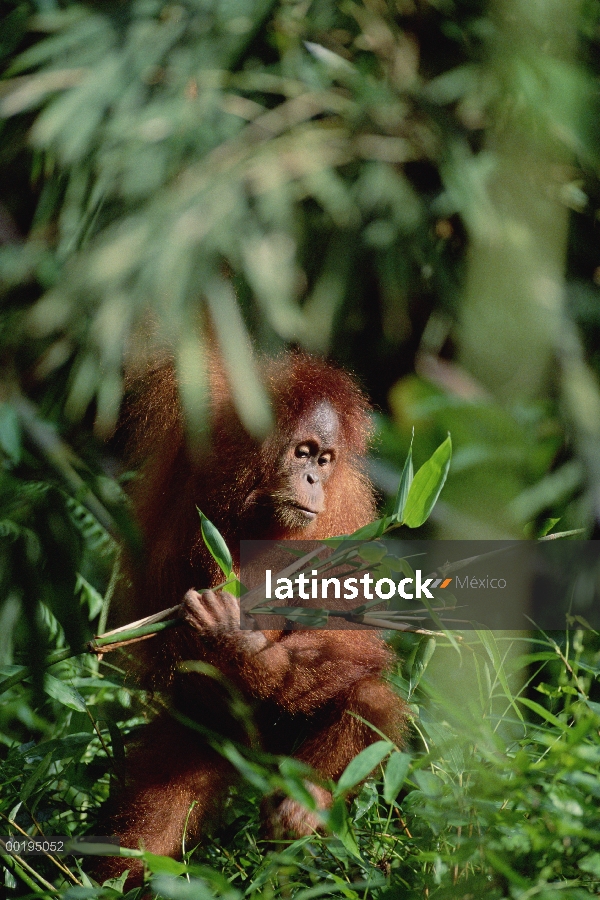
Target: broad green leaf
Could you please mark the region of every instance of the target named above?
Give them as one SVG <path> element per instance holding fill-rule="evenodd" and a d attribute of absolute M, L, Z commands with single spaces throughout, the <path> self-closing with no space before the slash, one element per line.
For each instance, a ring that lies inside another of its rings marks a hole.
<path fill-rule="evenodd" d="M 95 736 L 91 733 L 75 733 L 77 734 L 66 735 L 65 737 L 44 742 L 33 748 L 25 748 L 22 753 L 23 760 L 27 760 L 40 757 L 42 753 L 51 753 L 53 761 L 72 759 L 80 759 L 82 754 Z"/>
<path fill-rule="evenodd" d="M 89 619 L 91 620 L 98 616 L 103 607 L 104 599 L 102 595 L 78 572 L 76 576 L 76 583 L 75 592 L 81 604 L 86 606 Z"/>
<path fill-rule="evenodd" d="M 257 438 L 262 439 L 272 430 L 273 419 L 267 392 L 259 376 L 257 366 L 251 350 L 251 344 L 233 287 L 228 281 L 218 278 L 209 281 L 205 286 L 205 292 L 215 333 L 217 339 L 233 400 L 241 421 L 248 433 Z"/>
<path fill-rule="evenodd" d="M 176 367 L 180 395 L 185 413 L 189 440 L 200 444 L 206 440 L 206 435 L 209 430 L 208 419 L 208 395 L 206 365 L 202 336 L 192 324 L 186 328 L 182 322 L 182 327 L 176 360 Z"/>
<path fill-rule="evenodd" d="M 202 537 L 211 554 L 227 578 L 232 574 L 232 559 L 231 554 L 222 536 L 218 530 L 213 524 L 202 512 L 198 507 L 196 507 L 200 516 Z"/>
<path fill-rule="evenodd" d="M 414 428 L 413 430 L 409 450 L 403 468 L 392 515 L 396 521 L 402 521 L 404 511 L 410 488 L 414 478 L 413 462 L 412 457 L 412 449 L 414 437 Z"/>
<path fill-rule="evenodd" d="M 392 571 L 398 573 L 404 573 L 406 577 L 414 577 L 414 572 L 406 560 L 393 555 L 387 555 L 383 560 L 383 564 Z"/>
<path fill-rule="evenodd" d="M 393 746 L 390 741 L 379 740 L 367 747 L 362 751 L 351 761 L 342 774 L 339 780 L 335 792 L 336 797 L 349 790 L 364 780 L 383 759 L 389 753 Z"/>
<path fill-rule="evenodd" d="M 51 675 L 47 674 L 44 677 L 44 691 L 51 697 L 67 707 L 80 712 L 86 712 L 86 706 L 84 698 L 73 688 L 69 685 Z"/>
<path fill-rule="evenodd" d="M 591 700 L 580 694 L 579 695 L 580 699 L 585 703 L 590 710 L 600 717 L 600 703 Z"/>
<path fill-rule="evenodd" d="M 600 880 L 600 853 L 594 852 L 579 860 L 578 867 L 583 871 L 588 872 Z"/>
<path fill-rule="evenodd" d="M 356 857 L 360 858 L 359 848 L 353 830 L 346 803 L 343 798 L 338 797 L 330 809 L 324 816 L 326 823 L 350 854 Z"/>
<path fill-rule="evenodd" d="M 446 440 L 441 444 L 426 463 L 418 470 L 409 488 L 402 519 L 403 523 L 409 527 L 416 528 L 422 525 L 428 518 L 438 498 L 446 479 L 450 464 L 452 452 L 452 445 L 450 435 Z"/>
<path fill-rule="evenodd" d="M 227 742 L 220 748 L 220 752 L 240 773 L 251 784 L 259 790 L 266 793 L 271 789 L 265 770 L 259 765 L 245 758 L 235 746 L 231 742 Z"/>
<path fill-rule="evenodd" d="M 367 781 L 361 789 L 356 799 L 353 812 L 353 820 L 357 821 L 371 809 L 378 800 L 379 796 L 378 790 L 376 784 L 372 781 Z"/>
<path fill-rule="evenodd" d="M 239 599 L 245 591 L 241 583 L 234 575 L 230 575 L 228 579 L 219 589 L 228 592 Z"/>
<path fill-rule="evenodd" d="M 568 732 L 570 727 L 559 719 L 540 704 L 525 697 L 518 697 L 517 700 L 524 705 L 536 713 L 547 722 L 563 732 Z"/>
<path fill-rule="evenodd" d="M 443 793 L 444 785 L 442 780 L 434 773 L 425 769 L 414 772 L 414 778 L 420 789 L 427 797 L 440 797 Z"/>
<path fill-rule="evenodd" d="M 184 866 L 185 878 L 177 877 L 177 873 L 161 871 L 153 876 L 151 883 L 152 893 L 146 893 L 146 896 L 159 897 L 165 900 L 212 900 L 216 897 L 225 897 L 229 900 L 238 900 L 242 896 L 239 892 L 232 889 L 230 885 L 217 892 L 213 890 L 213 885 L 208 885 L 204 879 L 190 877 Z M 128 896 L 136 897 L 135 893 Z M 116 893 L 115 900 L 119 900 Z"/>
<path fill-rule="evenodd" d="M 540 528 L 539 532 L 538 537 L 543 537 L 549 534 L 549 533 L 560 521 L 560 517 L 555 518 L 548 518 L 544 520 Z"/>
<path fill-rule="evenodd" d="M 185 864 L 169 857 L 164 856 L 160 856 L 146 852 L 142 854 L 144 862 L 152 873 L 162 873 L 174 875 L 179 875 L 185 872 L 187 868 Z"/>
<path fill-rule="evenodd" d="M 383 796 L 387 803 L 391 803 L 397 795 L 405 780 L 409 769 L 411 758 L 409 754 L 397 751 L 390 756 L 385 769 Z"/>
<path fill-rule="evenodd" d="M 40 782 L 46 773 L 52 761 L 52 753 L 48 753 L 37 765 L 27 780 L 20 792 L 19 797 L 21 802 L 25 803 L 38 783 Z"/>
<path fill-rule="evenodd" d="M 306 786 L 306 772 L 304 779 L 296 777 L 288 778 L 284 778 L 283 783 L 286 794 L 303 806 L 310 810 L 314 810 L 317 806 L 314 798 Z"/>
<path fill-rule="evenodd" d="M 296 779 L 304 779 L 311 775 L 312 769 L 304 762 L 293 757 L 283 756 L 278 763 L 279 770 L 284 777 Z M 307 796 L 311 796 L 311 800 L 308 804 L 308 808 L 316 808 L 316 802 L 309 791 Z"/>
<path fill-rule="evenodd" d="M 359 549 L 358 554 L 361 559 L 368 563 L 375 564 L 381 561 L 387 555 L 387 549 L 383 544 L 376 542 L 370 542 L 362 545 Z"/>
<path fill-rule="evenodd" d="M 423 636 L 419 642 L 410 673 L 410 677 L 409 690 L 407 699 L 410 700 L 422 677 L 432 657 L 436 647 L 436 641 L 435 637 Z"/>

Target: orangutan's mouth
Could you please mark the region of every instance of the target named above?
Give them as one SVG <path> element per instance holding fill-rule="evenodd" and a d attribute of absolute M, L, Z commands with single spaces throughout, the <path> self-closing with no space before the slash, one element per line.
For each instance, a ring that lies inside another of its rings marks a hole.
<path fill-rule="evenodd" d="M 293 509 L 297 510 L 302 513 L 308 518 L 312 520 L 317 517 L 321 510 L 317 510 L 295 503 L 291 503 L 290 505 Z"/>

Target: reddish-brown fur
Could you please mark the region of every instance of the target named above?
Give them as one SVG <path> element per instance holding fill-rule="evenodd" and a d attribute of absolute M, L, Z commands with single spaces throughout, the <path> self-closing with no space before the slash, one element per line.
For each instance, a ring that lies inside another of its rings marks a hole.
<path fill-rule="evenodd" d="M 355 754 L 379 737 L 357 715 L 398 741 L 405 725 L 406 707 L 380 678 L 391 661 L 390 653 L 375 631 L 249 631 L 238 628 L 236 602 L 229 594 L 198 594 L 189 588 L 206 588 L 221 582 L 223 577 L 202 542 L 196 505 L 213 521 L 226 539 L 237 567 L 240 538 L 275 538 L 317 539 L 353 531 L 375 518 L 373 491 L 361 468 L 370 433 L 367 401 L 349 375 L 322 361 L 300 354 L 288 354 L 263 366 L 277 422 L 273 434 L 259 446 L 242 430 L 218 370 L 211 373 L 211 445 L 204 453 L 190 452 L 186 444 L 174 374 L 169 364 L 159 367 L 143 378 L 129 415 L 136 458 L 145 460 L 133 499 L 145 540 L 147 563 L 134 573 L 127 618 L 138 618 L 184 601 L 186 624 L 139 645 L 144 648 L 146 673 L 153 688 L 168 689 L 175 709 L 205 726 L 244 741 L 244 728 L 227 713 L 226 695 L 213 678 L 176 670 L 181 661 L 200 659 L 217 667 L 255 708 L 255 720 L 263 749 L 293 755 L 310 765 L 323 780 L 338 778 Z M 129 751 L 125 782 L 116 795 L 110 827 L 127 847 L 145 846 L 150 852 L 178 856 L 186 820 L 188 835 L 195 835 L 236 776 L 229 764 L 206 744 L 201 734 L 164 713 L 145 729 L 140 743 Z M 325 509 L 304 527 L 286 525 L 285 515 L 273 515 L 258 501 L 274 491 L 274 480 L 284 469 L 284 454 L 291 437 L 307 425 L 320 403 L 333 410 L 339 425 L 333 469 L 324 484 Z M 319 825 L 318 817 L 288 798 L 265 803 L 266 830 L 272 837 L 309 833 Z M 115 875 L 132 862 L 116 859 L 103 862 L 99 875 Z M 322 786 L 309 786 L 321 809 L 332 799 Z"/>

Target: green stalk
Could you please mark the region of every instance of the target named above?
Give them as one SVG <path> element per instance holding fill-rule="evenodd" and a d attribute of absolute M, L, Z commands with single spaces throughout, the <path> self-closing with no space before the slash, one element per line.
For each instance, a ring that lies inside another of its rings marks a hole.
<path fill-rule="evenodd" d="M 41 668 L 46 669 L 62 661 L 88 653 L 96 654 L 109 651 L 113 645 L 120 645 L 125 642 L 137 640 L 148 635 L 157 634 L 166 629 L 180 625 L 183 620 L 175 618 L 124 631 L 104 637 L 94 638 L 78 648 L 69 648 L 51 653 L 44 662 Z M 0 694 L 21 683 L 29 677 L 30 673 L 29 667 L 25 666 L 0 682 Z"/>

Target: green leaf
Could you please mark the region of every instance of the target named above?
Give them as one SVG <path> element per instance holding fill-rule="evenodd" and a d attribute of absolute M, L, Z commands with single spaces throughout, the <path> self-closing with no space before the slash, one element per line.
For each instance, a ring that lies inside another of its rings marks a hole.
<path fill-rule="evenodd" d="M 22 450 L 21 443 L 21 431 L 17 415 L 13 407 L 6 403 L 0 403 L 0 448 L 6 456 L 14 465 L 20 462 Z"/>
<path fill-rule="evenodd" d="M 52 761 L 52 753 L 48 753 L 37 765 L 27 780 L 20 792 L 19 797 L 21 802 L 25 803 L 37 785 L 45 775 Z"/>
<path fill-rule="evenodd" d="M 419 770 L 414 773 L 414 778 L 420 789 L 427 797 L 434 798 L 442 796 L 444 788 L 443 781 L 434 773 L 428 770 Z"/>
<path fill-rule="evenodd" d="M 240 773 L 251 784 L 259 790 L 266 793 L 270 790 L 270 785 L 265 770 L 259 765 L 245 758 L 235 746 L 230 741 L 221 746 L 219 751 Z"/>
<path fill-rule="evenodd" d="M 259 376 L 258 369 L 251 350 L 251 344 L 233 287 L 225 279 L 219 278 L 208 281 L 204 287 L 212 321 L 233 401 L 242 423 L 250 435 L 262 440 L 272 429 L 273 421 L 268 394 Z"/>
<path fill-rule="evenodd" d="M 411 758 L 409 754 L 397 751 L 390 756 L 386 766 L 384 780 L 384 789 L 383 794 L 386 802 L 391 803 L 397 795 L 405 780 L 409 769 Z"/>
<path fill-rule="evenodd" d="M 375 564 L 381 561 L 387 554 L 386 546 L 378 542 L 370 542 L 364 544 L 359 548 L 358 555 L 364 561 L 371 564 Z"/>
<path fill-rule="evenodd" d="M 548 518 L 543 521 L 540 527 L 538 537 L 543 537 L 549 534 L 549 533 L 560 521 L 560 517 L 556 518 Z"/>
<path fill-rule="evenodd" d="M 495 636 L 493 632 L 482 629 L 476 632 L 490 659 L 494 667 L 494 672 L 504 692 L 506 698 L 513 708 L 520 720 L 523 721 L 523 716 L 515 701 L 512 690 L 511 690 Z"/>
<path fill-rule="evenodd" d="M 348 536 L 353 540 L 355 539 L 368 540 L 379 537 L 380 537 L 394 520 L 391 516 L 387 516 L 363 526 Z"/>
<path fill-rule="evenodd" d="M 209 551 L 227 578 L 229 578 L 232 572 L 232 557 L 224 539 L 218 530 L 213 524 L 202 512 L 198 507 L 196 507 L 200 517 L 202 537 Z"/>
<path fill-rule="evenodd" d="M 204 879 L 190 877 L 189 873 L 185 872 L 186 878 L 176 877 L 175 873 L 171 874 L 165 871 L 154 875 L 151 882 L 152 894 L 146 893 L 146 896 L 158 896 L 167 900 L 212 900 L 216 897 L 225 897 L 229 900 L 237 900 L 242 896 L 239 892 L 231 889 L 229 884 L 226 889 L 217 891 L 213 890 L 214 885 L 208 885 Z M 119 897 L 115 894 L 114 900 L 119 900 Z M 129 896 L 136 897 L 135 893 Z"/>
<path fill-rule="evenodd" d="M 565 733 L 569 731 L 569 726 L 547 710 L 541 704 L 524 697 L 517 697 L 518 702 L 524 705 L 536 713 L 547 722 Z"/>
<path fill-rule="evenodd" d="M 591 700 L 580 694 L 579 693 L 579 698 L 585 703 L 590 710 L 600 717 L 600 703 Z"/>
<path fill-rule="evenodd" d="M 579 868 L 583 871 L 587 872 L 600 879 L 600 853 L 594 852 L 585 857 L 578 862 Z"/>
<path fill-rule="evenodd" d="M 361 789 L 356 799 L 353 814 L 354 821 L 358 821 L 363 816 L 377 803 L 379 796 L 376 784 L 372 781 L 367 781 Z"/>
<path fill-rule="evenodd" d="M 62 760 L 75 759 L 79 760 L 86 749 L 95 736 L 91 733 L 78 733 L 69 735 L 62 738 L 44 742 L 40 744 L 34 749 L 25 747 L 22 752 L 22 756 L 24 760 L 31 758 L 37 758 L 43 753 L 51 752 L 53 761 Z"/>
<path fill-rule="evenodd" d="M 162 873 L 174 875 L 179 875 L 185 872 L 187 868 L 185 864 L 166 856 L 160 856 L 146 852 L 144 852 L 142 856 L 145 865 L 149 868 L 152 873 Z"/>
<path fill-rule="evenodd" d="M 51 675 L 46 674 L 44 678 L 44 690 L 48 695 L 68 708 L 81 712 L 86 712 L 86 704 L 84 698 L 73 688 L 69 685 Z"/>
<path fill-rule="evenodd" d="M 410 673 L 410 677 L 409 690 L 407 700 L 410 700 L 422 677 L 432 657 L 436 647 L 436 637 L 424 636 L 419 641 Z"/>
<path fill-rule="evenodd" d="M 409 493 L 410 488 L 414 478 L 412 454 L 412 449 L 414 437 L 414 427 L 408 453 L 403 468 L 392 515 L 396 521 L 402 521 L 402 518 Z"/>
<path fill-rule="evenodd" d="M 240 581 L 232 573 L 228 579 L 219 589 L 228 592 L 239 599 L 245 591 Z"/>
<path fill-rule="evenodd" d="M 98 616 L 104 605 L 104 597 L 78 572 L 76 575 L 76 582 L 75 593 L 81 604 L 86 606 L 89 619 L 91 620 Z"/>
<path fill-rule="evenodd" d="M 188 327 L 183 327 L 179 340 L 176 362 L 179 390 L 186 417 L 186 424 L 189 434 L 189 439 L 199 443 L 205 441 L 209 428 L 208 421 L 207 380 L 205 355 L 202 336 L 191 323 Z"/>
<path fill-rule="evenodd" d="M 353 856 L 360 858 L 360 852 L 356 838 L 352 829 L 352 824 L 348 812 L 347 806 L 343 798 L 338 797 L 332 806 L 327 812 L 324 817 L 327 824 L 349 853 Z"/>
<path fill-rule="evenodd" d="M 416 528 L 422 525 L 428 518 L 438 498 L 446 479 L 451 461 L 452 449 L 450 434 L 445 441 L 441 444 L 426 463 L 418 470 L 409 489 L 402 520 L 405 525 L 412 528 Z"/>
<path fill-rule="evenodd" d="M 379 740 L 367 747 L 356 756 L 348 765 L 342 774 L 338 782 L 335 792 L 336 797 L 351 789 L 365 779 L 390 751 L 393 747 L 390 741 Z"/>

